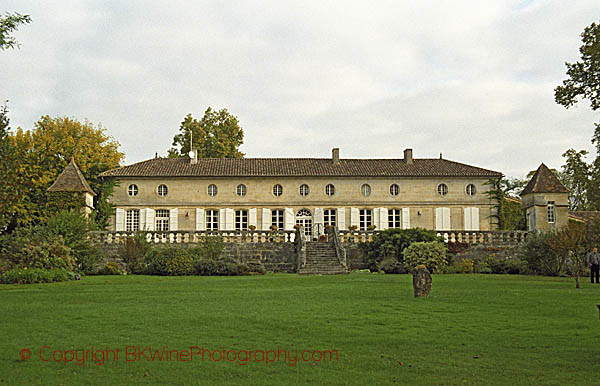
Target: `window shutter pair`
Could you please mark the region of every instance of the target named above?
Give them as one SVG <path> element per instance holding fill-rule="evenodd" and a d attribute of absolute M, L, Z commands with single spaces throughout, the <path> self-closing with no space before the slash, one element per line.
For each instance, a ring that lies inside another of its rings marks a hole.
<path fill-rule="evenodd" d="M 145 208 L 140 210 L 140 230 L 145 231 L 155 231 L 155 210 L 150 208 Z M 125 209 L 121 208 L 117 208 L 115 218 L 115 231 L 125 231 Z M 176 218 L 174 223 L 175 229 L 171 224 L 170 229 L 177 230 L 177 222 Z M 175 210 L 175 217 L 177 213 L 177 209 L 172 209 L 171 212 Z M 172 220 L 170 222 L 174 222 Z"/>
<path fill-rule="evenodd" d="M 464 230 L 473 231 L 480 231 L 479 216 L 479 208 L 473 207 L 464 208 Z"/>
<path fill-rule="evenodd" d="M 451 230 L 450 213 L 450 208 L 436 208 L 435 213 L 435 229 L 438 230 Z"/>
<path fill-rule="evenodd" d="M 293 208 L 285 208 L 284 215 L 284 229 L 287 230 L 293 230 L 294 228 L 294 215 Z"/>

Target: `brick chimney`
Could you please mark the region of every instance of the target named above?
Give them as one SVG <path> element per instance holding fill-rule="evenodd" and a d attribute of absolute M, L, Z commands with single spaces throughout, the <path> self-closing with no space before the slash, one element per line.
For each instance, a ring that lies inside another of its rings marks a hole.
<path fill-rule="evenodd" d="M 198 161 L 198 150 L 196 149 L 194 149 L 189 152 L 190 164 L 196 164 Z"/>
<path fill-rule="evenodd" d="M 408 148 L 404 150 L 404 162 L 407 164 L 413 164 L 413 150 Z"/>
<path fill-rule="evenodd" d="M 332 161 L 334 165 L 337 164 L 339 164 L 340 160 L 339 155 L 339 148 L 333 148 L 332 151 Z"/>

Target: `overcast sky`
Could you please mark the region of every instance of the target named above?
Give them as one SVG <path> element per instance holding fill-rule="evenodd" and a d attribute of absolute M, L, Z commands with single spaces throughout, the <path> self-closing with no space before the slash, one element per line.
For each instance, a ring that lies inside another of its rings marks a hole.
<path fill-rule="evenodd" d="M 340 147 L 341 158 L 402 158 L 403 148 L 412 147 L 416 158 L 440 157 L 487 168 L 520 178 L 543 162 L 558 169 L 563 164 L 562 153 L 569 148 L 593 150 L 590 139 L 600 114 L 592 112 L 587 101 L 568 110 L 554 103 L 553 90 L 565 77 L 565 61 L 577 61 L 582 29 L 600 19 L 599 1 L 379 1 L 375 2 L 287 1 L 49 1 L 3 0 L 0 12 L 15 11 L 31 15 L 33 21 L 13 34 L 22 44 L 21 49 L 0 51 L 0 98 L 9 100 L 11 126 L 29 129 L 43 115 L 68 116 L 101 124 L 121 145 L 128 164 L 153 157 L 156 152 L 164 156 L 186 113 L 201 119 L 206 107 L 225 108 L 238 117 L 246 135 L 242 150 L 249 157 L 330 157 L 332 147 Z"/>

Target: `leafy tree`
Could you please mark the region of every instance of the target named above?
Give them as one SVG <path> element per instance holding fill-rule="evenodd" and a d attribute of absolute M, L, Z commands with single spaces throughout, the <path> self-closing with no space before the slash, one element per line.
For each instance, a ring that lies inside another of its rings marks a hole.
<path fill-rule="evenodd" d="M 12 14 L 10 13 L 5 13 L 4 17 L 0 17 L 0 49 L 4 50 L 8 48 L 13 48 L 21 46 L 16 39 L 10 35 L 10 33 L 16 31 L 19 25 L 23 24 L 27 24 L 31 22 L 31 19 L 29 15 L 22 15 L 16 12 Z"/>
<path fill-rule="evenodd" d="M 591 167 L 584 159 L 588 153 L 585 149 L 578 152 L 573 149 L 568 149 L 562 156 L 566 158 L 565 163 L 562 167 L 562 173 L 564 177 L 563 183 L 569 190 L 569 210 L 587 210 L 590 206 L 590 201 L 588 195 L 590 191 L 591 177 L 590 173 Z"/>
<path fill-rule="evenodd" d="M 495 204 L 493 205 L 494 211 L 490 216 L 495 222 L 499 230 L 523 230 L 526 228 L 525 219 L 520 202 L 516 197 L 523 189 L 527 181 L 514 178 L 507 178 L 503 177 L 498 179 L 492 179 L 483 184 L 490 188 L 485 193 Z"/>
<path fill-rule="evenodd" d="M 8 109 L 5 103 L 0 109 L 0 181 L 3 181 L 0 185 L 0 233 L 7 229 L 12 217 L 8 215 L 10 203 L 15 201 L 16 186 L 10 181 L 14 181 L 15 169 L 15 161 L 13 156 L 14 152 L 10 142 L 9 135 L 10 128 L 9 124 Z"/>
<path fill-rule="evenodd" d="M 569 222 L 568 226 L 561 229 L 555 232 L 549 237 L 548 242 L 549 247 L 563 260 L 569 269 L 569 273 L 575 278 L 576 284 L 576 288 L 580 288 L 579 282 L 579 278 L 584 275 L 587 264 L 587 258 L 586 254 L 588 246 L 588 241 L 586 237 L 586 225 L 579 223 Z"/>
<path fill-rule="evenodd" d="M 172 144 L 173 148 L 169 149 L 169 157 L 176 157 L 185 156 L 190 150 L 190 132 L 193 143 L 192 147 L 198 149 L 198 158 L 241 158 L 245 155 L 239 151 L 239 147 L 243 144 L 244 133 L 239 124 L 238 118 L 230 114 L 225 108 L 218 111 L 213 110 L 209 107 L 205 112 L 203 118 L 199 121 L 189 114 L 185 117 L 180 126 L 179 134 L 175 135 Z"/>
<path fill-rule="evenodd" d="M 93 190 L 97 193 L 96 204 L 98 211 L 110 211 L 110 206 L 105 201 L 114 185 L 110 182 L 101 180 L 98 176 L 101 172 L 118 166 L 124 154 L 118 151 L 119 143 L 105 134 L 103 127 L 94 128 L 90 122 L 82 122 L 66 117 L 52 118 L 44 115 L 35 125 L 33 130 L 25 131 L 20 128 L 9 135 L 10 143 L 14 149 L 13 159 L 18 160 L 15 178 L 9 182 L 17 188 L 17 195 L 10 203 L 3 214 L 13 218 L 13 225 L 26 225 L 40 223 L 53 214 L 48 208 L 49 196 L 47 189 L 64 169 L 73 157 Z M 107 218 L 108 212 L 99 214 L 96 218 Z"/>
<path fill-rule="evenodd" d="M 579 48 L 580 60 L 574 63 L 566 63 L 568 78 L 562 82 L 562 85 L 555 88 L 555 101 L 566 108 L 573 106 L 581 99 L 587 99 L 594 111 L 600 108 L 600 24 L 593 23 L 586 27 L 581 35 L 583 45 Z M 595 122 L 595 131 L 591 141 L 597 148 L 597 156 L 594 162 L 590 165 L 588 179 L 589 183 L 583 183 L 584 178 L 577 182 L 575 187 L 579 189 L 585 186 L 586 192 L 587 205 L 582 204 L 583 193 L 579 191 L 580 195 L 575 198 L 578 207 L 584 207 L 589 210 L 600 210 L 600 124 Z M 567 168 L 574 172 L 579 172 L 580 160 L 585 154 L 578 153 L 569 149 L 567 157 Z M 581 174 L 574 177 L 583 177 Z M 573 161 L 570 165 L 568 160 Z"/>

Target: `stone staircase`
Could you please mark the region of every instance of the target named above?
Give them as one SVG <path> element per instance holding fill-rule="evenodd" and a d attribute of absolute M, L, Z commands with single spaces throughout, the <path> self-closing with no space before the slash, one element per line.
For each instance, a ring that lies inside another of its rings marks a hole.
<path fill-rule="evenodd" d="M 300 268 L 298 272 L 300 274 L 344 274 L 348 273 L 340 263 L 336 255 L 335 245 L 331 242 L 306 242 L 306 265 Z"/>

